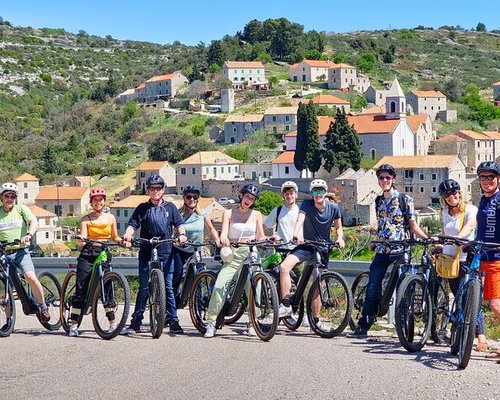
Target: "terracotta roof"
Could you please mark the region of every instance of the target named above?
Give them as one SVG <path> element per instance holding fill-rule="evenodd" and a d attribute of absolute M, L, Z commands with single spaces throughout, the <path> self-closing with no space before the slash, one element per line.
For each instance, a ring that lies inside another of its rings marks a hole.
<path fill-rule="evenodd" d="M 384 156 L 372 169 L 377 169 L 379 165 L 386 164 L 391 164 L 395 169 L 414 168 L 445 168 L 450 166 L 458 159 L 458 155 L 424 155 L 420 156 Z"/>
<path fill-rule="evenodd" d="M 427 114 L 416 114 L 418 115 L 413 115 L 405 117 L 410 128 L 415 134 L 417 132 L 421 124 L 425 124 L 428 119 L 430 119 L 429 115 Z"/>
<path fill-rule="evenodd" d="M 330 68 L 337 66 L 339 65 L 337 63 L 336 65 L 333 61 L 327 60 L 309 60 L 305 59 L 301 61 L 311 67 Z M 295 66 L 295 67 L 302 63 L 298 63 L 293 65 Z"/>
<path fill-rule="evenodd" d="M 293 114 L 297 114 L 298 106 L 292 106 L 288 107 L 270 107 L 265 110 L 264 115 L 280 115 Z"/>
<path fill-rule="evenodd" d="M 313 98 L 312 101 L 315 104 L 350 104 L 349 102 L 345 100 L 332 95 L 320 95 Z"/>
<path fill-rule="evenodd" d="M 136 89 L 136 91 L 137 91 L 145 89 L 145 83 L 141 83 Z"/>
<path fill-rule="evenodd" d="M 417 96 L 418 97 L 446 97 L 444 94 L 438 91 L 425 91 L 411 90 L 410 92 Z"/>
<path fill-rule="evenodd" d="M 359 135 L 366 134 L 381 134 L 392 133 L 400 123 L 400 119 L 386 119 L 386 116 L 383 114 L 373 115 L 360 115 L 348 116 L 348 120 L 349 124 L 354 125 L 355 129 Z"/>
<path fill-rule="evenodd" d="M 172 73 L 170 74 L 162 75 L 158 76 L 154 76 L 146 81 L 147 82 L 153 82 L 170 80 L 176 77 L 177 75 L 177 73 Z"/>
<path fill-rule="evenodd" d="M 223 67 L 232 68 L 249 68 L 264 69 L 264 65 L 262 62 L 248 61 L 225 61 Z"/>
<path fill-rule="evenodd" d="M 449 134 L 449 135 L 442 137 L 434 141 L 437 142 L 447 142 L 458 141 L 464 142 L 468 141 L 464 138 L 460 137 L 455 134 Z"/>
<path fill-rule="evenodd" d="M 272 161 L 272 164 L 293 164 L 294 160 L 295 151 L 285 151 Z"/>
<path fill-rule="evenodd" d="M 226 122 L 258 122 L 262 121 L 264 115 L 260 114 L 231 114 L 233 115 L 229 115 L 225 121 Z"/>
<path fill-rule="evenodd" d="M 77 187 L 63 186 L 59 187 L 53 186 L 41 186 L 39 194 L 35 198 L 36 201 L 45 200 L 80 200 L 87 195 L 89 188 L 87 187 Z"/>
<path fill-rule="evenodd" d="M 216 164 L 222 164 L 220 165 L 229 164 L 241 164 L 242 161 L 233 158 L 220 151 L 201 151 L 177 163 L 177 166 L 184 165 L 193 165 Z"/>
<path fill-rule="evenodd" d="M 36 205 L 32 204 L 28 205 L 27 206 L 37 218 L 52 217 L 56 217 L 56 214 L 47 210 L 44 209 Z"/>
<path fill-rule="evenodd" d="M 498 132 L 490 131 L 480 132 L 476 132 L 468 130 L 461 130 L 455 134 L 458 135 L 466 139 L 479 140 L 500 140 L 500 133 Z"/>
<path fill-rule="evenodd" d="M 491 86 L 499 86 L 500 85 L 500 81 L 495 83 Z"/>
<path fill-rule="evenodd" d="M 385 114 L 386 111 L 385 106 L 372 106 L 361 111 L 354 115 L 378 114 Z"/>
<path fill-rule="evenodd" d="M 165 166 L 167 164 L 168 166 L 168 161 L 147 161 L 142 163 L 141 163 L 137 169 L 135 170 L 140 171 L 154 171 L 159 170 Z"/>
<path fill-rule="evenodd" d="M 17 182 L 22 181 L 38 181 L 40 180 L 36 177 L 32 175 L 27 173 L 24 173 L 19 176 L 13 179 Z"/>
<path fill-rule="evenodd" d="M 336 68 L 355 68 L 355 67 L 349 64 L 343 63 L 339 63 L 341 64 L 334 64 L 334 66 L 332 68 L 338 69 Z"/>

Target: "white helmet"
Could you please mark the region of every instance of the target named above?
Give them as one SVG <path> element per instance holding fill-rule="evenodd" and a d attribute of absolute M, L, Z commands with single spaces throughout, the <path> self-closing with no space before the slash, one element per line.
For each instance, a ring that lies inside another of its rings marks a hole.
<path fill-rule="evenodd" d="M 281 192 L 283 193 L 286 189 L 291 188 L 293 188 L 298 194 L 298 187 L 296 183 L 292 181 L 287 181 L 283 183 L 281 187 Z"/>
<path fill-rule="evenodd" d="M 16 196 L 19 194 L 19 190 L 16 184 L 8 182 L 7 182 L 3 184 L 2 185 L 0 188 L 0 195 L 3 195 L 4 192 L 13 192 L 17 195 Z"/>
<path fill-rule="evenodd" d="M 309 192 L 313 192 L 311 191 L 315 188 L 321 188 L 325 189 L 326 192 L 328 189 L 327 183 L 324 180 L 320 179 L 315 179 L 310 183 L 309 188 Z"/>

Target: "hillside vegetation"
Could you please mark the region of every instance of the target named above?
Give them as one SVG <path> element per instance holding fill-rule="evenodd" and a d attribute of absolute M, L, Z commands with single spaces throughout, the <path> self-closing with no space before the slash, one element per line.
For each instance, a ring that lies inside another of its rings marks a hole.
<path fill-rule="evenodd" d="M 152 76 L 180 70 L 191 80 L 205 80 L 210 84 L 225 59 L 266 61 L 267 76 L 274 75 L 278 80 L 287 78 L 286 64 L 306 58 L 327 58 L 352 64 L 369 77 L 376 87 L 397 75 L 405 90 L 411 88 L 442 90 L 452 101 L 461 102 L 458 109 L 468 121 L 460 125 L 479 129 L 491 127 L 497 115 L 489 109 L 478 118 L 477 107 L 484 107 L 477 101 L 491 100 L 491 84 L 500 80 L 500 36 L 498 32 L 468 31 L 452 27 L 436 30 L 424 28 L 339 34 L 312 31 L 304 32 L 303 26 L 283 19 L 250 22 L 238 33 L 195 46 L 187 46 L 177 42 L 166 45 L 93 36 L 81 31 L 76 34 L 53 28 L 36 30 L 29 27 L 15 27 L 0 17 L 0 180 L 10 179 L 21 172 L 28 172 L 41 178 L 41 184 L 52 183 L 72 174 L 120 175 L 148 156 L 160 157 L 170 143 L 179 143 L 180 154 L 168 153 L 173 162 L 195 151 L 211 148 L 207 135 L 208 129 L 221 122 L 216 118 L 167 115 L 146 112 L 134 104 L 118 107 L 113 98 L 125 89 L 135 87 Z M 158 146 L 151 147 L 163 137 L 167 137 Z M 276 95 L 282 95 L 284 91 L 273 89 Z M 463 100 L 463 93 L 468 95 L 468 101 Z"/>

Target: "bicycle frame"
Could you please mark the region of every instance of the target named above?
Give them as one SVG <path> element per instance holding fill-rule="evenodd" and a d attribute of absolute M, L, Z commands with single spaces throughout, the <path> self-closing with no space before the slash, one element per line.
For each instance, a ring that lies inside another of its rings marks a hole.
<path fill-rule="evenodd" d="M 24 284 L 24 280 L 18 272 L 16 267 L 10 259 L 4 254 L 2 256 L 2 262 L 5 272 L 5 276 L 7 280 L 7 284 L 10 284 L 15 290 L 22 305 L 23 313 L 26 315 L 36 314 L 39 308 L 38 304 L 31 294 L 31 289 L 29 286 L 27 291 Z"/>
<path fill-rule="evenodd" d="M 187 243 L 195 248 L 194 253 L 187 259 L 183 266 L 184 271 L 181 280 L 183 284 L 179 290 L 179 293 L 176 293 L 176 305 L 178 309 L 182 309 L 187 305 L 192 288 L 195 276 L 202 270 L 206 268 L 203 262 L 201 251 L 201 247 L 206 245 L 203 243 Z"/>

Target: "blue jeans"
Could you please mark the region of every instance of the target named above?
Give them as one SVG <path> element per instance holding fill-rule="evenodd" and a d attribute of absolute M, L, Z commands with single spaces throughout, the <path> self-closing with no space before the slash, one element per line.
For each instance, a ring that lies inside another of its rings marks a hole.
<path fill-rule="evenodd" d="M 139 260 L 139 287 L 134 312 L 132 316 L 131 326 L 135 328 L 140 326 L 142 321 L 149 293 L 148 283 L 149 275 L 149 260 Z M 177 312 L 174 292 L 173 289 L 174 261 L 173 253 L 171 252 L 167 258 L 161 258 L 160 261 L 162 264 L 165 278 L 166 296 L 166 314 L 167 320 L 177 319 Z"/>
<path fill-rule="evenodd" d="M 385 275 L 390 264 L 403 257 L 403 254 L 393 254 L 377 253 L 374 258 L 370 266 L 369 278 L 366 290 L 365 301 L 363 307 L 362 314 L 358 322 L 359 326 L 364 329 L 368 330 L 375 321 L 377 316 L 380 298 L 381 298 L 382 284 Z"/>

